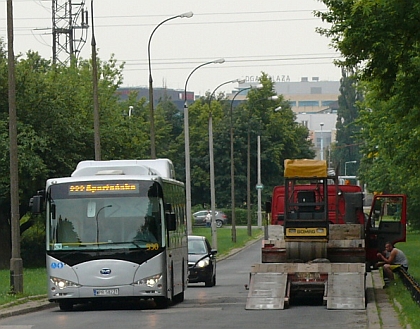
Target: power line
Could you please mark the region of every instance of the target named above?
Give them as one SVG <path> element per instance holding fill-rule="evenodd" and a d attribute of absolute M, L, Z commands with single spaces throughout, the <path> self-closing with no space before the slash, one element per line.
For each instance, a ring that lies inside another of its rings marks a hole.
<path fill-rule="evenodd" d="M 321 62 L 323 63 L 315 62 L 302 62 L 304 63 L 300 63 L 272 64 L 264 64 L 264 67 L 285 66 L 311 65 L 329 65 L 333 63 L 329 62 Z M 228 65 L 225 63 L 223 68 L 225 69 L 232 68 L 244 68 L 261 67 L 261 64 L 257 64 L 253 65 L 252 64 L 242 65 Z M 190 69 L 190 66 L 186 67 L 175 67 L 177 68 L 171 67 L 157 67 L 153 69 L 156 71 L 160 71 L 181 70 Z M 125 67 L 124 70 L 127 71 L 143 71 L 148 69 L 146 68 L 129 68 Z"/>
<path fill-rule="evenodd" d="M 290 54 L 286 55 L 252 56 L 230 57 L 224 57 L 225 61 L 229 63 L 254 62 L 282 61 L 308 60 L 325 59 L 338 59 L 340 55 L 336 54 L 327 53 L 325 54 Z M 173 60 L 171 59 L 154 59 L 154 63 L 157 65 L 173 65 L 186 64 L 187 61 L 190 64 L 198 64 L 208 59 L 200 58 L 178 58 Z M 122 60 L 117 61 L 124 62 L 128 65 L 148 65 L 147 61 L 131 60 Z"/>

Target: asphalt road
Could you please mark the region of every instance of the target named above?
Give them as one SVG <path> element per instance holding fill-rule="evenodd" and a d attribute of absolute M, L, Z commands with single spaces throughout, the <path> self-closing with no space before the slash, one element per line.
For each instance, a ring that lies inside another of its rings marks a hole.
<path fill-rule="evenodd" d="M 191 284 L 187 289 L 184 302 L 162 310 L 155 309 L 153 303 L 140 302 L 136 303 L 125 303 L 88 306 L 84 305 L 76 306 L 73 312 L 62 312 L 56 307 L 32 313 L 0 319 L 0 329 L 83 329 L 102 329 L 123 327 L 128 328 L 154 328 L 158 329 L 197 328 L 203 329 L 212 328 L 253 329 L 263 326 L 267 328 L 321 329 L 328 328 L 352 329 L 367 328 L 380 328 L 379 324 L 369 325 L 369 310 L 363 310 L 328 310 L 320 303 L 311 304 L 304 300 L 296 304 L 292 303 L 288 309 L 283 310 L 255 311 L 245 310 L 245 305 L 248 292 L 244 286 L 248 284 L 250 267 L 260 261 L 260 243 L 256 243 L 217 264 L 217 283 L 215 287 L 207 288 L 202 284 Z M 371 300 L 368 305 L 368 309 L 375 305 L 375 301 Z"/>

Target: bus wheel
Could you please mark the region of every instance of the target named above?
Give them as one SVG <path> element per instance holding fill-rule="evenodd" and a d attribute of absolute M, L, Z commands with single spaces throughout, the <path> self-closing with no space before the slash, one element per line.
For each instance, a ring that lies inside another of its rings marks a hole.
<path fill-rule="evenodd" d="M 61 311 L 71 311 L 73 308 L 73 303 L 66 301 L 62 301 L 64 302 L 59 302 L 59 307 Z"/>
<path fill-rule="evenodd" d="M 169 299 L 165 297 L 154 297 L 154 301 L 157 308 L 162 309 L 164 309 L 168 307 L 169 305 Z"/>
<path fill-rule="evenodd" d="M 180 303 L 184 301 L 184 292 L 182 292 L 174 296 L 173 301 L 175 303 Z"/>

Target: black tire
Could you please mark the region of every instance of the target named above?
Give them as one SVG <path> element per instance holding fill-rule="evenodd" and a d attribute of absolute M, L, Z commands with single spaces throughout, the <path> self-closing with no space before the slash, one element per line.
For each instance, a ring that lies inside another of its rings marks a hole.
<path fill-rule="evenodd" d="M 64 302 L 59 302 L 59 307 L 61 311 L 72 311 L 73 309 L 73 303 L 66 301 L 62 301 Z"/>
<path fill-rule="evenodd" d="M 216 220 L 216 226 L 217 228 L 221 228 L 223 225 L 223 221 L 221 220 Z"/>
<path fill-rule="evenodd" d="M 173 301 L 175 303 L 180 303 L 184 301 L 184 292 L 182 292 L 174 296 Z"/>
<path fill-rule="evenodd" d="M 212 287 L 213 286 L 213 282 L 212 278 L 210 279 L 205 281 L 205 287 Z"/>
<path fill-rule="evenodd" d="M 161 309 L 166 309 L 169 305 L 169 299 L 165 297 L 155 297 L 154 300 L 156 307 L 156 308 Z"/>
<path fill-rule="evenodd" d="M 368 261 L 366 263 L 365 261 L 366 271 L 367 272 L 371 272 L 373 264 L 371 263 L 373 262 Z"/>
<path fill-rule="evenodd" d="M 216 274 L 214 274 L 209 280 L 205 281 L 205 286 L 208 287 L 212 287 L 216 285 Z"/>

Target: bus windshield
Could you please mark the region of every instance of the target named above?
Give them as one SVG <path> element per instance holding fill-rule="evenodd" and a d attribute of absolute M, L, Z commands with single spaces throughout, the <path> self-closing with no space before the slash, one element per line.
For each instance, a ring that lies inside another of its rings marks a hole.
<path fill-rule="evenodd" d="M 50 185 L 47 201 L 48 222 L 47 237 L 47 250 L 77 250 L 131 248 L 139 248 L 156 249 L 164 245 L 165 241 L 163 232 L 164 228 L 164 210 L 161 189 L 158 183 L 149 181 L 125 182 L 110 181 L 102 182 L 78 182 Z"/>

